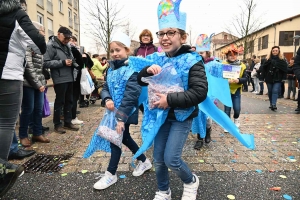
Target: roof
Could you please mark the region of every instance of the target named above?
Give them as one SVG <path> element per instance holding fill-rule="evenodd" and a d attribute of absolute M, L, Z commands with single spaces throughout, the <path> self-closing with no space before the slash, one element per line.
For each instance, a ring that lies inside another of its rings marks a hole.
<path fill-rule="evenodd" d="M 255 34 L 263 30 L 278 24 L 281 24 L 282 22 L 291 21 L 295 18 L 296 18 L 300 17 L 300 14 L 284 19 L 271 24 L 256 31 L 248 35 L 248 36 L 251 35 Z M 247 37 L 242 37 L 244 38 L 241 38 L 225 45 L 220 47 L 215 50 L 217 50 L 221 49 L 227 46 L 228 45 L 232 44 L 237 41 L 239 41 Z"/>

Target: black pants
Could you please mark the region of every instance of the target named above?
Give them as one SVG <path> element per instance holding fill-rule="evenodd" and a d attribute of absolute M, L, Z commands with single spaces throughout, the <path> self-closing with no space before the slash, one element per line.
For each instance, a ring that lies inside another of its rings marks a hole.
<path fill-rule="evenodd" d="M 0 164 L 3 160 L 7 161 L 15 130 L 17 120 L 20 110 L 23 93 L 23 81 L 11 80 L 4 80 L 0 79 Z"/>
<path fill-rule="evenodd" d="M 73 98 L 73 82 L 70 82 L 68 83 L 54 84 L 54 90 L 56 94 L 56 96 L 54 104 L 54 109 L 53 122 L 55 126 L 57 126 L 61 125 L 60 118 L 60 116 L 62 108 L 64 109 L 64 122 L 68 124 L 71 123 L 72 118 L 72 114 Z"/>
<path fill-rule="evenodd" d="M 115 175 L 115 174 L 117 170 L 118 166 L 122 151 L 120 148 L 112 143 L 110 143 L 111 151 L 111 157 L 108 168 L 107 169 L 111 174 Z M 134 154 L 138 151 L 139 147 L 130 135 L 129 130 L 129 128 L 130 124 L 125 124 L 125 129 L 123 133 L 123 138 L 122 143 L 130 149 L 133 154 Z M 138 157 L 137 156 L 137 160 L 144 162 L 145 162 L 146 158 L 144 154 L 143 154 Z"/>
<path fill-rule="evenodd" d="M 73 99 L 72 114 L 72 119 L 75 119 L 76 118 L 76 114 L 77 110 L 78 102 L 80 95 L 80 82 L 76 81 L 73 84 Z"/>
<path fill-rule="evenodd" d="M 264 82 L 263 81 L 259 81 L 260 89 L 260 93 L 263 93 L 264 89 Z"/>
<path fill-rule="evenodd" d="M 251 82 L 251 84 L 253 88 L 253 91 L 255 89 L 254 86 L 254 82 L 252 78 L 251 77 L 251 72 L 247 72 L 248 77 L 247 82 L 248 86 Z"/>
<path fill-rule="evenodd" d="M 80 104 L 84 103 L 84 95 L 80 95 L 79 102 Z M 85 95 L 88 100 L 90 96 L 91 95 Z"/>

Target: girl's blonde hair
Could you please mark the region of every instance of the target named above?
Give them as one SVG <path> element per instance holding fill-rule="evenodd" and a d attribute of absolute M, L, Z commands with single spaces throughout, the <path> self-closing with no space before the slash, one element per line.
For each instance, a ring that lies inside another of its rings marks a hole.
<path fill-rule="evenodd" d="M 126 46 L 122 43 L 118 41 L 114 41 L 109 44 L 115 43 L 119 46 L 125 48 L 125 49 L 127 53 L 127 55 L 131 55 L 132 53 L 129 47 Z"/>
<path fill-rule="evenodd" d="M 270 53 L 267 57 L 266 60 L 267 58 L 267 60 L 271 58 L 272 54 L 272 50 L 275 48 L 278 48 L 279 52 L 278 56 L 279 58 L 279 59 L 283 60 L 284 58 L 283 54 L 281 53 L 280 48 L 279 46 L 273 46 L 271 49 Z"/>

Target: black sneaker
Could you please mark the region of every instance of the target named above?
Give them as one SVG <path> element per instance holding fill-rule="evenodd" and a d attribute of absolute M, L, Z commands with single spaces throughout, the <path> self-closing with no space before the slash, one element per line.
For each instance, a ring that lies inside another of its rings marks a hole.
<path fill-rule="evenodd" d="M 277 109 L 276 105 L 272 105 L 271 111 L 272 110 L 273 111 L 277 111 Z"/>
<path fill-rule="evenodd" d="M 263 92 L 260 92 L 255 95 L 263 95 Z"/>
<path fill-rule="evenodd" d="M 295 110 L 296 112 L 300 112 L 300 108 L 298 106 Z"/>
<path fill-rule="evenodd" d="M 21 166 L 14 165 L 7 162 L 1 159 L 0 168 L 0 197 L 3 197 L 14 184 L 19 176 L 24 172 L 24 168 Z"/>
<path fill-rule="evenodd" d="M 200 139 L 199 141 L 198 139 L 194 146 L 194 149 L 199 150 L 203 147 L 204 141 L 203 143 L 203 139 Z"/>

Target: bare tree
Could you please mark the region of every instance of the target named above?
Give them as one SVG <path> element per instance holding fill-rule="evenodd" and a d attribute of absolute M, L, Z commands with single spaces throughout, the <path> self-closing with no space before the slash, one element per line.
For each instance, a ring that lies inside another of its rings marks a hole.
<path fill-rule="evenodd" d="M 98 40 L 101 45 L 105 50 L 107 54 L 107 58 L 111 57 L 110 56 L 110 48 L 109 43 L 110 45 L 111 34 L 115 28 L 121 24 L 122 22 L 120 15 L 122 9 L 123 8 L 118 6 L 118 2 L 109 0 L 85 0 L 82 4 L 82 6 L 87 15 L 85 15 L 85 19 L 88 20 L 91 33 Z"/>
<path fill-rule="evenodd" d="M 133 22 L 132 24 L 129 18 L 123 25 L 119 25 L 122 27 L 123 27 L 124 31 L 130 38 L 131 39 L 133 39 L 136 33 L 137 27 L 133 25 Z"/>
<path fill-rule="evenodd" d="M 261 16 L 257 16 L 256 10 L 257 6 L 256 0 L 243 0 L 243 4 L 241 5 L 240 6 L 240 13 L 234 16 L 232 22 L 231 22 L 229 27 L 226 28 L 228 32 L 232 35 L 236 35 L 237 34 L 241 39 L 240 38 L 240 43 L 242 43 L 244 48 L 243 58 L 245 59 L 246 57 L 247 52 L 254 48 L 254 42 L 258 36 L 257 34 L 252 34 L 254 33 L 260 29 L 262 24 L 261 18 L 263 18 Z"/>

